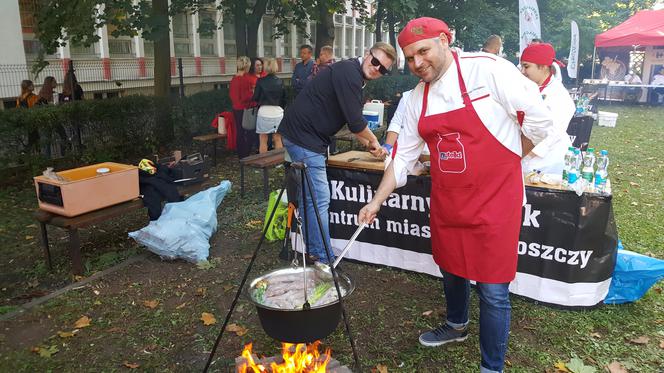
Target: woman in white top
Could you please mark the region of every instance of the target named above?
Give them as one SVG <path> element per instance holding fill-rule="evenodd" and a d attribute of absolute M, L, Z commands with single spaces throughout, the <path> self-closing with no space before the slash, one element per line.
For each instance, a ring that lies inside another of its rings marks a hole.
<path fill-rule="evenodd" d="M 562 83 L 555 79 L 554 63 L 562 65 L 555 57 L 555 52 L 551 44 L 545 43 L 532 44 L 525 48 L 521 56 L 521 72 L 529 79 L 537 84 L 545 104 L 553 116 L 554 131 L 534 148 L 529 140 L 524 140 L 524 152 L 525 156 L 522 161 L 522 168 L 524 172 L 538 170 L 543 173 L 556 174 L 561 174 L 564 166 L 564 156 L 567 150 L 572 144 L 566 130 L 575 111 L 575 105 Z"/>

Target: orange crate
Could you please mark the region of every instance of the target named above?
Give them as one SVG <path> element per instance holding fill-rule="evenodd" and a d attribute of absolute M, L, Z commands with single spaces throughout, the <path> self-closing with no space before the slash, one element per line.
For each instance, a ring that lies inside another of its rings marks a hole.
<path fill-rule="evenodd" d="M 56 173 L 66 179 L 66 181 L 60 181 L 41 176 L 34 177 L 35 186 L 40 209 L 69 217 L 75 216 L 134 199 L 139 196 L 138 168 L 136 166 L 107 162 L 59 172 Z M 100 168 L 107 168 L 111 171 L 100 176 L 96 170 Z"/>

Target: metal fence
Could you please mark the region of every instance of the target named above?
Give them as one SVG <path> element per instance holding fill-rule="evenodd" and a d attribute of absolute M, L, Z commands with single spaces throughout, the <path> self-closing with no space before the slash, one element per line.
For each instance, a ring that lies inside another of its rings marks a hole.
<path fill-rule="evenodd" d="M 139 59 L 135 58 L 115 59 L 100 60 L 56 60 L 50 61 L 49 65 L 38 73 L 33 73 L 31 64 L 21 65 L 0 65 L 0 99 L 11 99 L 20 95 L 21 89 L 21 81 L 28 79 L 34 82 L 36 94 L 40 89 L 45 77 L 53 76 L 59 84 L 55 91 L 61 91 L 65 75 L 69 67 L 68 61 L 72 64 L 77 80 L 85 92 L 105 92 L 148 87 L 152 87 L 154 83 L 154 60 L 150 58 Z M 230 58 L 223 61 L 218 58 L 202 58 L 197 61 L 194 57 L 171 59 L 170 69 L 172 78 L 172 85 L 177 86 L 181 80 L 185 84 L 222 82 L 230 80 L 231 76 L 236 72 L 236 58 Z M 281 73 L 292 73 L 292 59 L 284 58 L 281 63 Z M 182 76 L 179 75 L 181 63 Z"/>

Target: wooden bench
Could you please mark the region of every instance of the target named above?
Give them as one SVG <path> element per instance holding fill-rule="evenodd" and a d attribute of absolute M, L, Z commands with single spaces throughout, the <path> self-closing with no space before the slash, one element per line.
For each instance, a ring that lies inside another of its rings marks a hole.
<path fill-rule="evenodd" d="M 240 188 L 241 196 L 244 196 L 244 170 L 245 166 L 262 169 L 263 173 L 263 186 L 264 198 L 267 200 L 269 196 L 269 169 L 285 162 L 285 148 L 280 149 L 276 149 L 260 154 L 251 155 L 240 160 L 240 173 L 241 183 Z"/>
<path fill-rule="evenodd" d="M 39 222 L 40 226 L 41 239 L 45 257 L 49 268 L 52 268 L 50 251 L 47 230 L 47 224 L 64 229 L 68 231 L 69 239 L 69 253 L 72 263 L 72 270 L 74 274 L 79 275 L 83 274 L 83 268 L 82 257 L 80 247 L 80 238 L 78 230 L 84 228 L 124 215 L 135 210 L 139 210 L 144 208 L 143 200 L 140 197 L 135 199 L 84 214 L 72 217 L 67 217 L 59 215 L 39 209 L 34 212 L 34 218 Z M 188 186 L 178 187 L 178 191 L 186 197 L 199 191 L 205 188 L 207 184 L 203 183 Z"/>
<path fill-rule="evenodd" d="M 217 149 L 219 144 L 219 140 L 227 137 L 227 135 L 225 134 L 211 133 L 213 134 L 202 135 L 193 137 L 193 140 L 199 142 L 203 143 L 205 145 L 211 143 L 213 147 L 213 163 L 215 167 L 217 164 Z M 206 152 L 201 152 L 204 154 Z"/>

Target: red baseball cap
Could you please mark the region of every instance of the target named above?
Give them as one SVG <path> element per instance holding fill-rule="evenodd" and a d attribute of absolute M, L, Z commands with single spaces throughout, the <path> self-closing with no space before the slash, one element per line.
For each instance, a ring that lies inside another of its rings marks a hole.
<path fill-rule="evenodd" d="M 566 66 L 555 58 L 555 53 L 554 49 L 552 45 L 548 43 L 537 43 L 535 44 L 531 44 L 524 49 L 521 55 L 521 62 L 527 62 L 534 63 L 539 65 L 550 66 L 555 62 L 559 64 L 562 67 Z"/>
<path fill-rule="evenodd" d="M 451 34 L 448 25 L 441 20 L 429 17 L 422 17 L 409 21 L 407 24 L 399 34 L 398 39 L 399 44 L 402 49 L 413 43 L 421 40 L 439 37 L 441 33 L 445 34 L 449 43 L 451 39 Z"/>

